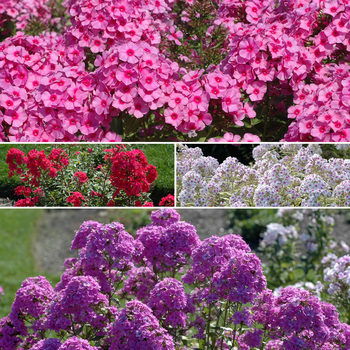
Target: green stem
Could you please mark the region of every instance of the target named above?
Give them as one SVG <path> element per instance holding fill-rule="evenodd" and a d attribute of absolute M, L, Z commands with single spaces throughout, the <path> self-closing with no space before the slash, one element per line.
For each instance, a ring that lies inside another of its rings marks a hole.
<path fill-rule="evenodd" d="M 207 348 L 208 350 L 210 349 L 209 345 L 210 339 L 210 323 L 211 307 L 213 305 L 209 304 L 208 320 L 207 323 Z"/>
<path fill-rule="evenodd" d="M 146 120 L 145 122 L 145 117 L 143 117 L 142 120 L 144 131 L 144 135 L 145 141 L 148 141 L 147 131 Z"/>

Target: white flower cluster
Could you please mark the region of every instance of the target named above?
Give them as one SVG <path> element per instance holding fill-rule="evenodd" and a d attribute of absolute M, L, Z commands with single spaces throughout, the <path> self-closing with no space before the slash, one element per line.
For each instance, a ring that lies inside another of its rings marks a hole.
<path fill-rule="evenodd" d="M 349 298 L 350 298 L 350 255 L 346 255 L 342 257 L 338 258 L 333 254 L 329 254 L 321 261 L 324 263 L 330 261 L 330 267 L 327 267 L 324 271 L 324 280 L 327 287 L 327 292 L 331 295 L 337 292 L 342 292 L 346 291 Z"/>
<path fill-rule="evenodd" d="M 266 226 L 266 231 L 264 232 L 262 241 L 260 243 L 260 247 L 264 248 L 268 245 L 272 245 L 277 243 L 277 242 L 282 245 L 286 244 L 289 238 L 290 239 L 296 239 L 298 236 L 297 230 L 296 230 L 295 226 L 291 225 L 286 227 L 280 224 L 276 223 L 271 223 Z"/>
<path fill-rule="evenodd" d="M 254 148 L 253 155 L 255 162 L 252 166 L 243 165 L 236 158 L 228 157 L 221 165 L 214 157 L 204 157 L 200 148 L 189 148 L 185 146 L 180 147 L 177 159 L 177 169 L 178 199 L 181 206 L 217 206 L 246 207 L 250 206 L 261 207 L 290 207 L 301 206 L 305 207 L 336 206 L 346 207 L 350 205 L 350 159 L 333 158 L 328 160 L 321 157 L 322 150 L 319 145 L 313 144 L 307 146 L 292 144 L 293 145 L 260 145 Z"/>

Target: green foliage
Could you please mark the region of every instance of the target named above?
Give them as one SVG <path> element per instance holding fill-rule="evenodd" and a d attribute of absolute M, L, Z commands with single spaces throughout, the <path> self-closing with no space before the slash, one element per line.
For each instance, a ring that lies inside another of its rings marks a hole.
<path fill-rule="evenodd" d="M 322 157 L 328 160 L 328 159 L 333 158 L 337 158 L 350 159 L 350 149 L 349 145 L 338 145 L 338 146 L 342 147 L 341 149 L 337 149 L 337 145 L 331 144 L 325 144 L 321 146 L 322 150 Z"/>
<path fill-rule="evenodd" d="M 174 41 L 169 41 L 166 37 L 162 39 L 164 47 L 168 47 L 170 58 L 178 61 L 178 56 L 181 55 L 192 59 L 188 62 L 180 60 L 180 64 L 185 67 L 194 70 L 200 68 L 207 68 L 212 64 L 217 65 L 223 60 L 227 53 L 223 48 L 224 43 L 227 39 L 228 34 L 228 30 L 222 25 L 215 26 L 211 33 L 207 30 L 212 26 L 216 16 L 217 5 L 213 2 L 209 0 L 197 1 L 192 5 L 188 5 L 183 1 L 177 1 L 174 5 L 174 11 L 177 15 L 175 18 L 175 24 L 178 30 L 185 34 L 181 41 L 183 45 L 177 46 Z M 189 21 L 182 21 L 184 11 Z M 193 51 L 196 51 L 196 58 L 193 57 Z"/>
<path fill-rule="evenodd" d="M 274 222 L 277 211 L 276 209 L 231 209 L 227 211 L 228 224 L 230 229 L 236 232 L 242 236 L 244 240 L 254 244 L 257 244 L 262 235 L 266 228 L 269 223 Z"/>
<path fill-rule="evenodd" d="M 155 205 L 157 205 L 161 199 L 169 194 L 174 194 L 174 151 L 174 144 L 139 144 L 137 145 L 132 145 L 136 148 L 141 149 L 144 153 L 149 163 L 157 167 L 158 177 L 155 182 L 155 188 L 153 189 L 151 197 Z"/>

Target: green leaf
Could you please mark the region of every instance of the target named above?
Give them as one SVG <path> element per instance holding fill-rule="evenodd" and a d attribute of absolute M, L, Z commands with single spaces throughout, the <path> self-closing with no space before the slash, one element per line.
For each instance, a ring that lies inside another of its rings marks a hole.
<path fill-rule="evenodd" d="M 141 119 L 143 118 L 139 118 L 131 117 L 127 122 L 125 126 L 124 135 L 127 136 L 132 133 L 135 133 L 141 125 Z"/>
<path fill-rule="evenodd" d="M 250 119 L 251 126 L 252 124 L 253 126 L 258 124 L 262 122 L 263 120 L 264 119 L 254 118 L 252 119 Z"/>

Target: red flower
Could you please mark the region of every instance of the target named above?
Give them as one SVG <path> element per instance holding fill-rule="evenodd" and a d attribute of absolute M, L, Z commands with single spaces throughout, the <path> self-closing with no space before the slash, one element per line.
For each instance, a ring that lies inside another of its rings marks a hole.
<path fill-rule="evenodd" d="M 86 173 L 84 172 L 76 172 L 74 175 L 74 177 L 77 177 L 79 182 L 81 183 L 85 183 L 86 182 L 89 180 Z"/>
<path fill-rule="evenodd" d="M 174 196 L 170 194 L 165 197 L 164 196 L 160 202 L 159 201 L 159 206 L 173 207 L 174 205 Z"/>
<path fill-rule="evenodd" d="M 67 203 L 71 203 L 75 206 L 73 207 L 80 207 L 82 203 L 82 201 L 86 201 L 85 197 L 79 192 L 72 192 L 70 193 L 74 193 L 66 199 Z"/>

